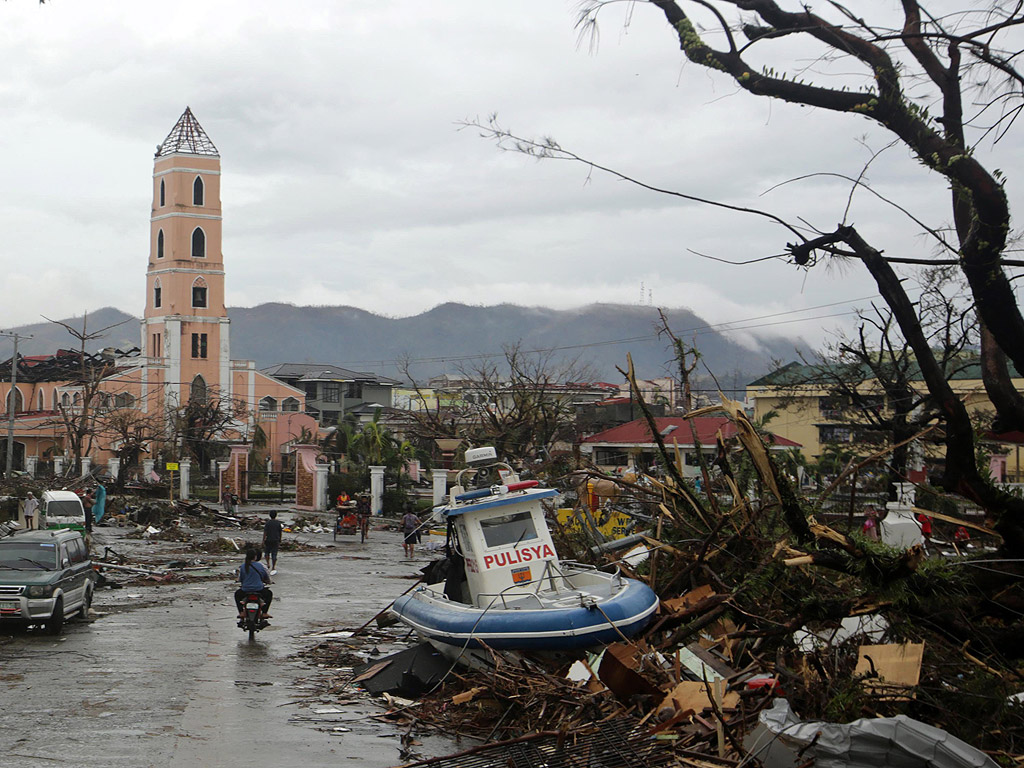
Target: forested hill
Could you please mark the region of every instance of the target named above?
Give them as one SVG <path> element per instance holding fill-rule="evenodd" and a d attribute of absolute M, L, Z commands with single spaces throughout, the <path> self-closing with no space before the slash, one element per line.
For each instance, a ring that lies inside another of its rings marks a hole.
<path fill-rule="evenodd" d="M 275 303 L 248 308 L 230 308 L 232 357 L 255 360 L 260 368 L 281 362 L 325 362 L 403 379 L 396 363 L 409 358 L 412 373 L 418 380 L 444 372 L 456 374 L 460 365 L 473 366 L 467 357 L 501 352 L 504 345 L 519 342 L 522 350 L 557 349 L 555 355 L 567 358 L 578 356 L 592 367 L 597 379 L 621 382 L 616 366 L 625 367 L 627 353 L 631 353 L 639 376 L 646 378 L 662 377 L 671 367 L 670 350 L 666 340 L 657 336 L 658 317 L 657 308 L 631 305 L 596 304 L 574 310 L 558 310 L 505 304 L 486 307 L 448 303 L 413 317 L 385 317 L 352 307 L 304 307 Z M 793 342 L 774 342 L 753 350 L 707 328 L 707 323 L 687 310 L 667 310 L 671 330 L 684 341 L 698 345 L 705 365 L 718 377 L 723 387 L 733 389 L 766 372 L 772 359 L 794 359 Z M 138 320 L 113 308 L 104 308 L 88 315 L 89 332 L 127 320 L 88 345 L 91 352 L 105 346 L 126 348 L 140 344 Z M 34 336 L 20 344 L 22 354 L 44 354 L 60 348 L 77 348 L 78 344 L 65 329 L 45 322 L 12 330 Z M 11 355 L 11 343 L 5 340 L 0 345 L 0 357 Z M 62 320 L 80 329 L 81 317 Z"/>

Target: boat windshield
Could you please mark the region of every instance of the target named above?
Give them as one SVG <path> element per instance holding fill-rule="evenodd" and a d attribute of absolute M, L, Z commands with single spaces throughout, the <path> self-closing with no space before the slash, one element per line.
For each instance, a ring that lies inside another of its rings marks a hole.
<path fill-rule="evenodd" d="M 495 517 L 480 521 L 481 527 L 487 548 L 504 546 L 538 538 L 531 512 L 523 512 Z"/>

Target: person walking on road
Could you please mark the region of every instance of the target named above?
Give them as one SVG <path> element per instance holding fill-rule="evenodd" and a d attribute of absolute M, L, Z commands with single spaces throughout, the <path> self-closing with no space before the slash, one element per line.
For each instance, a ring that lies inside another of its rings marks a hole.
<path fill-rule="evenodd" d="M 23 513 L 25 522 L 26 530 L 33 530 L 35 527 L 35 516 L 38 509 L 39 503 L 32 492 L 28 492 L 27 497 L 23 504 Z"/>
<path fill-rule="evenodd" d="M 403 544 L 406 558 L 413 558 L 415 546 L 417 539 L 420 521 L 417 515 L 411 509 L 402 517 L 404 540 Z"/>
<path fill-rule="evenodd" d="M 276 565 L 279 547 L 281 542 L 283 531 L 283 523 L 277 519 L 277 511 L 271 510 L 269 514 L 270 519 L 264 524 L 263 545 L 267 564 L 270 568 L 271 575 L 277 574 Z"/>

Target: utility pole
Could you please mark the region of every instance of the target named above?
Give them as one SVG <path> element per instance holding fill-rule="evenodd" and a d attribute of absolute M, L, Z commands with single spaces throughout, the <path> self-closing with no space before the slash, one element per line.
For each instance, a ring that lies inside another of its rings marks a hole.
<path fill-rule="evenodd" d="M 11 361 L 11 371 L 10 388 L 7 399 L 8 423 L 6 449 L 5 479 L 10 480 L 12 475 L 14 444 L 14 428 L 17 402 L 16 395 L 18 356 L 18 340 L 33 338 L 29 336 L 24 336 L 11 332 L 0 332 L 0 336 L 12 338 L 14 343 L 13 354 Z"/>

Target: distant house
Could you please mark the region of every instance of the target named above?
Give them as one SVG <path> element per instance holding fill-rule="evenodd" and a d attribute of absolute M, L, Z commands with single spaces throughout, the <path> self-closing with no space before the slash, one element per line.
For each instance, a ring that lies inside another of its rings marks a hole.
<path fill-rule="evenodd" d="M 390 409 L 393 405 L 392 394 L 399 381 L 371 373 L 350 370 L 332 364 L 282 363 L 263 370 L 262 373 L 305 392 L 305 410 L 324 426 L 336 425 L 346 414 L 354 416 L 361 421 L 370 420 L 375 409 Z"/>
<path fill-rule="evenodd" d="M 601 469 L 609 472 L 624 471 L 628 468 L 644 470 L 655 464 L 658 453 L 657 444 L 645 419 L 637 419 L 582 439 L 579 450 Z M 726 441 L 736 437 L 735 424 L 727 417 L 708 416 L 687 419 L 682 417 L 655 417 L 654 422 L 666 446 L 671 450 L 677 445 L 683 457 L 685 477 L 699 474 L 700 462 L 696 451 L 695 432 L 706 461 L 711 462 L 717 454 L 716 436 L 720 430 Z M 800 447 L 799 443 L 772 435 L 769 450 L 782 451 Z"/>

